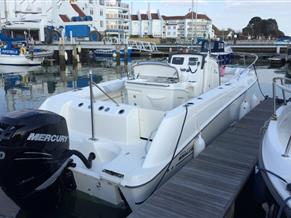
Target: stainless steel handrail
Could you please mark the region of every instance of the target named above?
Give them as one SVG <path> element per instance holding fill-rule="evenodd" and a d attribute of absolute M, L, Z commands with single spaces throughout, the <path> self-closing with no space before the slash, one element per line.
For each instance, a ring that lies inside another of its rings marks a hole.
<path fill-rule="evenodd" d="M 90 102 L 91 118 L 91 138 L 89 138 L 93 141 L 96 141 L 95 135 L 94 124 L 94 101 L 93 86 L 92 87 L 93 82 L 93 78 L 92 71 L 90 71 L 89 74 L 89 81 L 90 97 Z"/>
<path fill-rule="evenodd" d="M 287 104 L 286 95 L 285 91 L 286 92 L 291 93 L 291 88 L 287 87 L 285 82 L 287 81 L 291 83 L 291 79 L 282 77 L 275 77 L 274 79 L 273 77 L 273 82 L 272 86 L 273 90 L 273 113 L 272 118 L 273 120 L 277 120 L 277 116 L 276 112 L 277 108 L 276 103 L 276 88 L 280 88 L 282 91 L 283 101 L 285 106 Z M 279 81 L 280 81 L 280 84 L 276 83 Z"/>
<path fill-rule="evenodd" d="M 91 70 L 89 73 L 89 81 L 90 97 L 90 101 L 91 119 L 91 140 L 96 141 L 97 139 L 95 138 L 95 134 L 94 117 L 94 101 L 93 85 L 98 89 L 113 102 L 117 105 L 115 106 L 120 106 L 118 102 L 115 100 L 109 95 L 100 87 L 93 81 L 93 75 Z"/>
<path fill-rule="evenodd" d="M 107 93 L 103 90 L 102 89 L 100 86 L 97 86 L 99 85 L 94 82 L 92 82 L 92 86 L 93 85 L 98 89 L 107 97 L 113 102 L 117 105 L 115 106 L 120 106 L 118 102 L 109 95 L 107 94 L 109 93 Z"/>
<path fill-rule="evenodd" d="M 259 58 L 258 55 L 257 55 L 253 53 L 238 52 L 235 52 L 234 55 L 237 54 L 243 56 L 245 58 L 247 56 L 249 56 L 254 57 L 254 61 L 245 68 L 249 69 L 253 66 L 255 65 Z"/>
<path fill-rule="evenodd" d="M 286 146 L 284 154 L 281 156 L 285 157 L 289 157 L 289 153 L 291 146 L 291 142 L 290 144 L 291 140 L 291 136 L 290 136 Z"/>

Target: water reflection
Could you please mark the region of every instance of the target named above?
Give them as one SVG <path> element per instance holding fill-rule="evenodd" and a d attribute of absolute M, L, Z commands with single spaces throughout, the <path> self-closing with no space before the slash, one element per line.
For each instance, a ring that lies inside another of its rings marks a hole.
<path fill-rule="evenodd" d="M 62 72 L 59 66 L 37 67 L 28 67 L 0 66 L 0 116 L 8 112 L 28 108 L 38 108 L 45 99 L 50 96 L 67 91 L 88 86 L 88 72 L 92 70 L 94 82 L 98 83 L 102 81 L 110 80 L 127 76 L 128 66 L 123 64 L 117 67 L 115 62 L 111 60 L 95 61 L 85 65 L 66 66 Z M 58 209 L 49 214 L 37 214 L 36 217 L 103 217 L 124 217 L 129 214 L 128 208 L 116 208 L 103 202 L 77 191 L 73 191 L 65 194 L 64 199 Z M 26 218 L 31 216 L 22 211 L 18 211 L 17 217 Z M 5 215 L 5 210 L 0 213 Z"/>
<path fill-rule="evenodd" d="M 0 74 L 13 73 L 27 73 L 33 71 L 41 71 L 42 67 L 43 66 L 16 66 L 4 65 L 0 65 Z"/>
<path fill-rule="evenodd" d="M 28 67 L 22 66 L 18 67 L 14 66 L 0 66 L 0 102 L 1 104 L 0 115 L 10 111 L 19 110 L 26 108 L 38 108 L 46 98 L 52 95 L 75 89 L 84 87 L 88 85 L 88 74 L 90 70 L 92 70 L 94 82 L 98 83 L 102 81 L 106 81 L 127 76 L 129 66 L 125 65 L 116 66 L 115 62 L 109 59 L 105 60 L 95 61 L 94 62 L 83 66 L 79 65 L 65 67 L 65 70 L 61 71 L 59 66 L 52 66 L 44 67 L 40 66 L 34 67 Z"/>
<path fill-rule="evenodd" d="M 131 212 L 129 208 L 125 207 L 115 207 L 103 201 L 99 200 L 81 192 L 77 191 L 72 191 L 74 192 L 69 192 L 65 193 L 63 199 L 61 203 L 57 209 L 49 213 L 39 212 L 33 212 L 33 214 L 21 211 L 17 214 L 16 218 L 64 218 L 64 217 L 69 218 L 122 218 L 128 216 Z"/>

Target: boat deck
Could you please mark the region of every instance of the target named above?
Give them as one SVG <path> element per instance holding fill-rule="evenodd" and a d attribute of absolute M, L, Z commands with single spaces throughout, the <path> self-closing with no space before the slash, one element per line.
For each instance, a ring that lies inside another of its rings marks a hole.
<path fill-rule="evenodd" d="M 195 159 L 191 161 L 175 175 L 162 187 L 157 191 L 143 204 L 133 213 L 129 216 L 130 218 L 139 217 L 200 217 L 204 218 L 211 217 L 225 217 L 232 208 L 234 202 L 253 171 L 258 159 L 258 154 L 261 136 L 261 130 L 267 120 L 271 117 L 272 111 L 272 99 L 267 99 L 260 104 L 252 111 L 241 120 L 220 135 Z"/>

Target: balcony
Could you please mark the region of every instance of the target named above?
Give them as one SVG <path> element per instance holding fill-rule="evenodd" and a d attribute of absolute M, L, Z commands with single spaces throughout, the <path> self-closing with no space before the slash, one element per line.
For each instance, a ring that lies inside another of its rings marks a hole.
<path fill-rule="evenodd" d="M 129 4 L 124 3 L 120 3 L 116 2 L 116 3 L 111 2 L 107 2 L 106 5 L 108 7 L 113 7 L 120 8 L 129 9 Z"/>

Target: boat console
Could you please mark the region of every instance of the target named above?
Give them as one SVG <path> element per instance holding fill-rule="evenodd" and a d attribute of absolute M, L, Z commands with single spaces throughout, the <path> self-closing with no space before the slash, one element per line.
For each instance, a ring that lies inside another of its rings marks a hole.
<path fill-rule="evenodd" d="M 153 62 L 139 63 L 133 66 L 135 78 L 127 81 L 125 86 L 128 100 L 128 104 L 154 110 L 168 111 L 185 102 L 191 98 L 195 97 L 212 88 L 216 87 L 219 83 L 218 67 L 217 63 L 203 55 L 199 54 L 175 54 L 170 56 L 167 63 L 157 63 Z M 207 66 L 205 63 L 207 58 Z"/>

